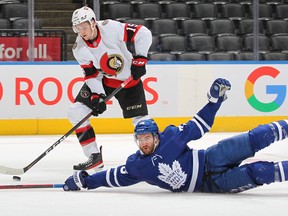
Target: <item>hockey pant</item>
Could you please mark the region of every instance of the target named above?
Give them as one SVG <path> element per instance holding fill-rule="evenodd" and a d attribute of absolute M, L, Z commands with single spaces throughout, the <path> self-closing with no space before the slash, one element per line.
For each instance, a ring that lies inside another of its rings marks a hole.
<path fill-rule="evenodd" d="M 209 147 L 205 152 L 205 174 L 203 178 L 203 186 L 198 190 L 203 192 L 226 193 L 235 193 L 250 189 L 265 184 L 269 184 L 278 181 L 288 181 L 288 161 L 275 162 L 260 161 L 242 165 L 240 165 L 244 160 L 255 155 L 256 152 L 268 146 L 272 143 L 287 138 L 288 134 L 288 121 L 278 121 L 268 124 L 260 125 L 247 133 L 232 137 L 221 141 L 216 145 Z"/>

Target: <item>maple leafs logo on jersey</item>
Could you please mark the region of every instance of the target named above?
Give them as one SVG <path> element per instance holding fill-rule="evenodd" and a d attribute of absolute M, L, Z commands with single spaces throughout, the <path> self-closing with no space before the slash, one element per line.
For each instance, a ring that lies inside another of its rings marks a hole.
<path fill-rule="evenodd" d="M 163 175 L 158 175 L 158 179 L 168 184 L 174 189 L 178 189 L 182 186 L 183 186 L 186 181 L 187 177 L 187 173 L 183 172 L 179 162 L 175 160 L 174 162 L 173 160 L 172 168 L 168 165 L 163 163 L 159 163 L 158 167 L 160 172 Z"/>

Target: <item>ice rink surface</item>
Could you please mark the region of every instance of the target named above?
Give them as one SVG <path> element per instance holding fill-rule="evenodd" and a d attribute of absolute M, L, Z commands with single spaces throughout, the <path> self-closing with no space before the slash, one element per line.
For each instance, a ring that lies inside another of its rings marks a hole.
<path fill-rule="evenodd" d="M 143 183 L 124 188 L 101 188 L 89 191 L 65 192 L 61 188 L 41 189 L 0 189 L 0 216 L 79 216 L 89 215 L 100 216 L 144 216 L 148 215 L 167 216 L 205 215 L 226 216 L 271 216 L 275 214 L 287 215 L 288 211 L 288 182 L 268 185 L 237 194 L 213 194 L 191 193 L 174 193 Z M 19 182 L 12 181 L 12 176 L 0 174 L 0 185 L 49 183 L 50 184 L 62 183 L 73 173 L 72 169 L 73 165 L 86 160 L 74 134 L 67 138 L 34 166 L 20 177 L 23 179 Z M 0 165 L 16 168 L 23 168 L 35 159 L 61 137 L 61 135 L 53 136 L 0 136 Z M 136 151 L 137 147 L 134 142 L 131 134 L 97 135 L 98 144 L 103 146 L 103 156 L 106 168 L 113 167 L 124 163 L 127 156 Z M 279 161 L 288 159 L 288 140 L 276 143 L 256 154 L 253 159 L 248 159 L 245 163 L 257 160 Z M 204 149 L 222 139 L 237 134 L 235 133 L 211 133 L 206 135 L 200 140 L 189 143 L 190 147 L 197 149 Z"/>

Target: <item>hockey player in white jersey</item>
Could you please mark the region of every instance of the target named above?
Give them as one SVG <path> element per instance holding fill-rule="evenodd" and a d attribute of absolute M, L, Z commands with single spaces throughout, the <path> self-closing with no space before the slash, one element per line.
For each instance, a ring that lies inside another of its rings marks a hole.
<path fill-rule="evenodd" d="M 103 171 L 89 176 L 86 171 L 77 171 L 65 181 L 63 188 L 65 191 L 74 190 L 80 190 L 80 188 L 93 189 L 100 187 L 122 187 L 132 185 L 144 181 L 152 185 L 175 192 L 198 192 L 221 193 L 235 193 L 254 188 L 266 184 L 288 180 L 288 161 L 275 162 L 259 161 L 247 164 L 240 165 L 243 161 L 249 157 L 253 157 L 256 152 L 268 146 L 272 143 L 288 137 L 288 120 L 282 120 L 259 126 L 246 133 L 225 139 L 214 145 L 204 150 L 191 149 L 186 145 L 189 141 L 199 139 L 212 127 L 215 115 L 221 104 L 226 99 L 226 90 L 230 89 L 230 84 L 227 80 L 221 79 L 217 79 L 212 85 L 208 94 L 209 101 L 190 121 L 177 127 L 172 125 L 168 126 L 163 132 L 159 132 L 157 124 L 152 119 L 140 121 L 135 128 L 135 138 L 140 150 L 129 156 L 125 165 L 120 166 Z"/>
<path fill-rule="evenodd" d="M 71 123 L 75 125 L 88 114 L 92 111 L 94 116 L 101 114 L 106 110 L 106 105 L 103 101 L 106 96 L 110 94 L 128 78 L 132 75 L 133 79 L 120 92 L 115 95 L 122 109 L 124 118 L 132 118 L 132 122 L 134 126 L 141 120 L 145 119 L 149 119 L 146 101 L 141 76 L 145 75 L 146 71 L 145 66 L 147 62 L 147 54 L 152 42 L 152 36 L 150 31 L 145 26 L 130 24 L 126 24 L 111 20 L 96 21 L 95 14 L 91 8 L 85 6 L 74 11 L 72 17 L 73 32 L 78 33 L 73 49 L 74 56 L 80 65 L 84 72 L 85 83 L 79 92 L 73 105 L 69 107 L 68 116 Z M 93 168 L 96 170 L 104 166 L 102 158 L 101 146 L 99 149 L 96 141 L 94 129 L 91 125 L 89 119 L 76 130 L 76 134 L 84 152 L 88 159 L 87 161 L 74 166 L 74 170 L 87 170 Z M 133 47 L 129 52 L 128 47 Z"/>

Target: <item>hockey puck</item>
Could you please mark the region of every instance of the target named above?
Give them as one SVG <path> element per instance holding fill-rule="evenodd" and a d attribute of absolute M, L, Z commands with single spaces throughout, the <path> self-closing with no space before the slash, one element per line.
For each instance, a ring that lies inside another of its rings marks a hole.
<path fill-rule="evenodd" d="M 17 176 L 13 176 L 13 180 L 16 181 L 21 181 L 21 177 Z"/>

